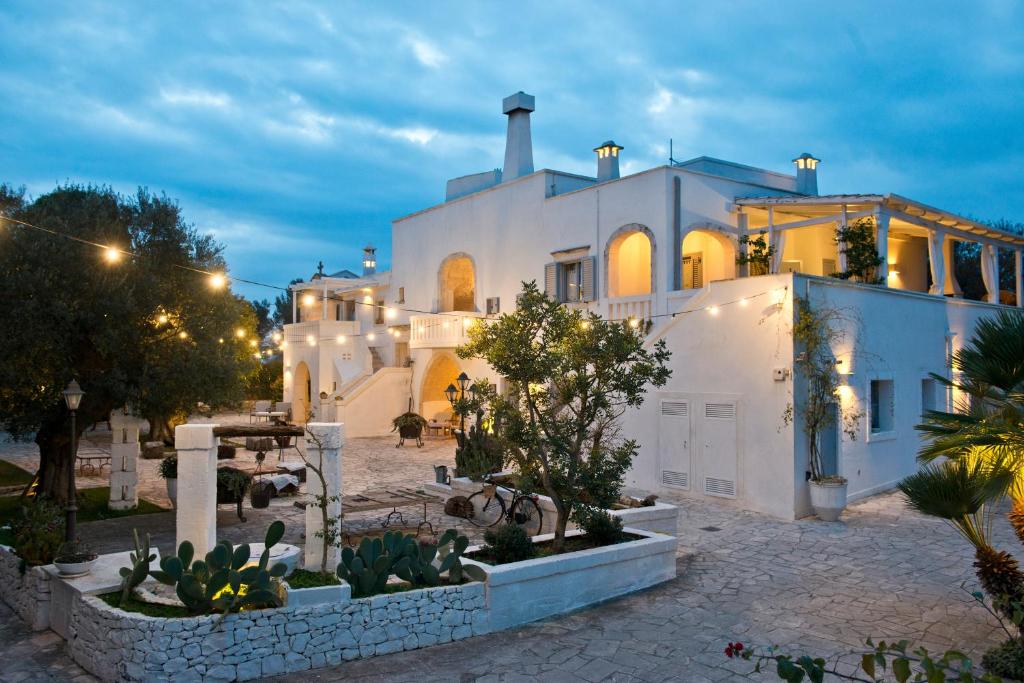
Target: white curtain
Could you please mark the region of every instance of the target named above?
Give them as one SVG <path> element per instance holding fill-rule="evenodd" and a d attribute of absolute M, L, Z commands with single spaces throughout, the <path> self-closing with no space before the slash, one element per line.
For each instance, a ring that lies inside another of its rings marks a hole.
<path fill-rule="evenodd" d="M 999 299 L 998 272 L 998 251 L 993 245 L 983 244 L 981 248 L 980 258 L 983 282 L 987 293 L 986 300 L 991 303 L 998 303 Z"/>
<path fill-rule="evenodd" d="M 928 293 L 932 294 L 943 295 L 945 284 L 945 255 L 943 247 L 945 236 L 944 231 L 938 230 L 929 230 L 928 235 L 928 251 L 932 283 Z"/>
<path fill-rule="evenodd" d="M 771 235 L 771 241 L 775 248 L 771 266 L 771 273 L 779 273 L 782 264 L 786 231 L 773 231 Z"/>

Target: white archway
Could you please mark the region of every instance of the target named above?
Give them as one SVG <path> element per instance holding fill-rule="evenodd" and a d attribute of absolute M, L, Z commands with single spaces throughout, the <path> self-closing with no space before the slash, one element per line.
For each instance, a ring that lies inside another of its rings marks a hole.
<path fill-rule="evenodd" d="M 693 227 L 685 233 L 681 242 L 681 252 L 678 256 L 681 260 L 680 288 L 685 289 L 698 289 L 704 287 L 711 281 L 736 278 L 736 245 L 732 237 L 718 230 L 702 227 Z"/>
<path fill-rule="evenodd" d="M 293 403 L 292 410 L 293 418 L 296 423 L 306 423 L 312 404 L 312 387 L 310 369 L 304 360 L 297 364 L 293 377 L 292 390 Z"/>
<path fill-rule="evenodd" d="M 455 356 L 447 352 L 440 352 L 433 356 L 420 383 L 419 400 L 419 413 L 429 420 L 439 416 L 450 415 L 452 411 L 451 405 L 445 393 L 445 389 L 456 380 L 461 371 L 460 367 Z"/>
<path fill-rule="evenodd" d="M 438 272 L 438 310 L 443 312 L 452 311 L 465 311 L 469 312 L 478 310 L 476 303 L 476 286 L 475 265 L 472 257 L 465 253 L 459 252 L 450 255 L 443 260 Z"/>
<path fill-rule="evenodd" d="M 613 297 L 640 296 L 652 294 L 656 289 L 656 245 L 653 233 L 644 225 L 634 223 L 622 226 L 613 233 L 606 244 L 604 255 L 604 281 L 606 296 Z"/>

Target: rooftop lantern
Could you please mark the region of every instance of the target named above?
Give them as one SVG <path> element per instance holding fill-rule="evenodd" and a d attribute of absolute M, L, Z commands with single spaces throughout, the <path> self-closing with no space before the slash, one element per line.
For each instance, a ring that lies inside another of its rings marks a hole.
<path fill-rule="evenodd" d="M 375 273 L 376 266 L 375 247 L 371 245 L 367 245 L 364 249 L 364 253 L 362 265 L 363 265 L 363 275 L 367 276 Z"/>
<path fill-rule="evenodd" d="M 614 141 L 608 140 L 592 150 L 598 154 L 598 169 L 597 178 L 598 182 L 603 182 L 620 178 L 619 167 L 619 153 L 624 147 L 617 145 Z"/>
<path fill-rule="evenodd" d="M 796 191 L 801 194 L 814 196 L 818 195 L 818 191 L 816 171 L 817 166 L 821 161 L 810 154 L 806 152 L 792 160 L 797 169 L 797 176 Z"/>

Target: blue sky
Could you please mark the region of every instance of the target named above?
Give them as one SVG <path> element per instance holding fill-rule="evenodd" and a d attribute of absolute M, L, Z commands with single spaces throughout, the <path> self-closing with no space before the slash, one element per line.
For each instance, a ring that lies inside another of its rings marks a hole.
<path fill-rule="evenodd" d="M 329 270 L 356 266 L 364 243 L 378 244 L 382 265 L 389 260 L 391 219 L 443 200 L 445 179 L 501 166 L 505 136 L 500 98 L 521 89 L 537 97 L 533 126 L 535 166 L 594 174 L 593 146 L 611 137 L 624 146 L 624 173 L 664 163 L 673 137 L 676 158 L 710 155 L 790 173 L 792 157 L 809 150 L 824 160 L 818 172 L 821 192 L 894 192 L 978 218 L 1024 220 L 1024 4 L 1006 1 L 938 2 L 519 2 L 515 3 L 79 2 L 6 2 L 0 6 L 0 179 L 37 195 L 64 181 L 102 183 L 128 193 L 141 184 L 177 199 L 192 222 L 224 241 L 233 275 L 279 284 L 311 273 L 321 258 Z M 243 286 L 246 295 L 273 297 L 273 291 Z"/>

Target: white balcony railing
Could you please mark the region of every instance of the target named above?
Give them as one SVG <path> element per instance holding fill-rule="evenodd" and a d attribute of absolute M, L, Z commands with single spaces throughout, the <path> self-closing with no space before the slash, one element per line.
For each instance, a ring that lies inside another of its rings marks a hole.
<path fill-rule="evenodd" d="M 414 315 L 410 319 L 410 330 L 409 345 L 410 349 L 423 348 L 450 348 L 459 346 L 469 341 L 468 330 L 482 318 L 480 314 L 470 313 L 443 313 L 435 314 Z"/>
<path fill-rule="evenodd" d="M 284 325 L 284 338 L 290 344 L 301 344 L 312 345 L 311 342 L 320 343 L 331 341 L 335 341 L 341 336 L 352 337 L 360 334 L 360 321 L 355 321 L 316 320 Z"/>
<path fill-rule="evenodd" d="M 604 317 L 609 320 L 625 320 L 631 318 L 642 320 L 649 319 L 652 314 L 652 296 L 648 295 L 609 298 L 604 300 Z"/>

